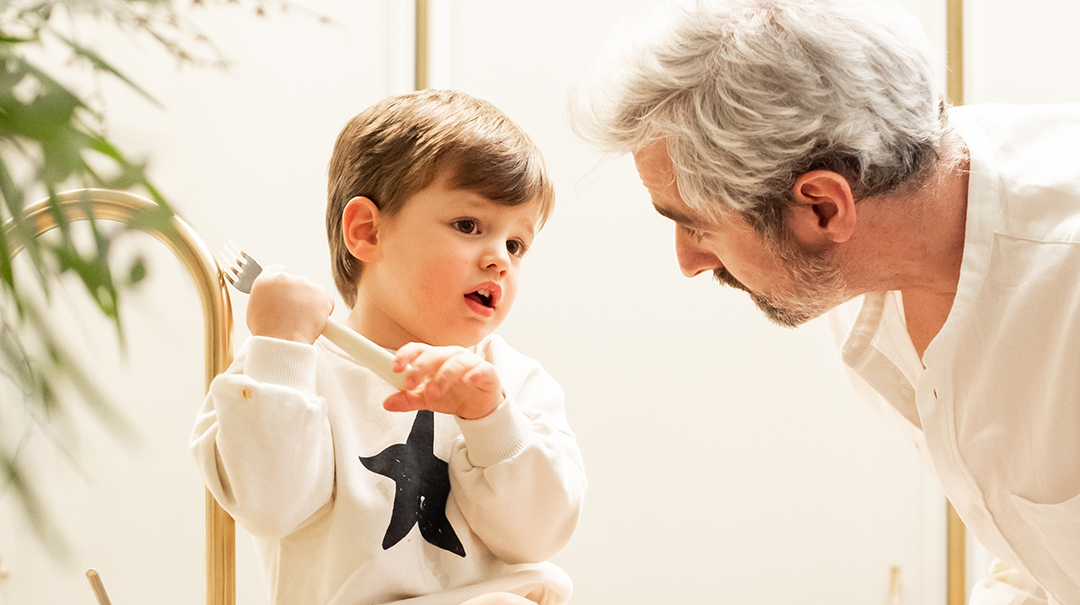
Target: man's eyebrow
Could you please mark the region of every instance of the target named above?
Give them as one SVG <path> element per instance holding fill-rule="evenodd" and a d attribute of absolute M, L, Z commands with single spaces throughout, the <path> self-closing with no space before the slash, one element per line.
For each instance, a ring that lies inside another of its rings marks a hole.
<path fill-rule="evenodd" d="M 656 212 L 662 216 L 671 220 L 678 224 L 689 227 L 701 227 L 702 225 L 700 221 L 682 213 L 654 204 L 653 206 Z"/>

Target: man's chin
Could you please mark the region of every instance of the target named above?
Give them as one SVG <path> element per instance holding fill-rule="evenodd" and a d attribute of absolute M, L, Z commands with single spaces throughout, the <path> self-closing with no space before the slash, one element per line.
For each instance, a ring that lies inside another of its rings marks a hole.
<path fill-rule="evenodd" d="M 796 281 L 795 289 L 800 293 L 789 293 L 782 295 L 764 295 L 750 289 L 724 268 L 714 271 L 714 279 L 721 284 L 745 292 L 770 321 L 780 326 L 788 328 L 796 328 L 818 317 L 847 300 L 847 289 L 839 273 L 835 271 L 816 271 L 812 279 L 804 273 L 802 279 L 793 276 Z"/>
<path fill-rule="evenodd" d="M 796 328 L 815 318 L 819 317 L 829 309 L 806 308 L 793 310 L 789 307 L 781 307 L 762 300 L 755 296 L 751 295 L 751 297 L 759 308 L 770 321 L 779 326 L 787 328 Z"/>
<path fill-rule="evenodd" d="M 824 310 L 812 308 L 803 302 L 779 302 L 773 297 L 761 295 L 751 290 L 723 269 L 714 273 L 714 278 L 722 285 L 745 292 L 770 321 L 780 326 L 788 328 L 795 328 L 822 314 Z"/>

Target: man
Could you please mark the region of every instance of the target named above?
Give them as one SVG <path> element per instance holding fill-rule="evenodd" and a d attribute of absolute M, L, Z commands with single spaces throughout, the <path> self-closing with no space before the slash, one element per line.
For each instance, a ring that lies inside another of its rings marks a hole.
<path fill-rule="evenodd" d="M 649 31 L 632 33 L 575 92 L 571 108 L 575 128 L 585 139 L 610 152 L 631 153 L 657 212 L 675 221 L 678 263 L 688 277 L 710 270 L 720 282 L 746 291 L 772 321 L 792 327 L 829 311 L 841 352 L 856 385 L 914 444 L 971 531 L 1002 561 L 973 592 L 972 603 L 1080 604 L 1080 142 L 1080 107 L 949 107 L 940 88 L 939 61 L 917 23 L 896 8 L 875 0 L 854 4 L 821 0 L 730 0 L 648 15 Z"/>

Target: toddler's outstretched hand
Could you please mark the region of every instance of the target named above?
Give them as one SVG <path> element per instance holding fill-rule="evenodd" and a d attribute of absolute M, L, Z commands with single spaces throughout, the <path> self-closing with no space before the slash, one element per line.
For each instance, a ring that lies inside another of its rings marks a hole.
<path fill-rule="evenodd" d="M 458 416 L 465 419 L 477 419 L 488 415 L 500 405 L 504 397 L 500 381 L 494 366 L 479 356 L 463 348 L 454 346 L 436 347 L 418 343 L 411 343 L 402 347 L 395 356 L 394 372 L 402 371 L 408 365 L 413 365 L 406 375 L 404 389 L 388 397 L 384 402 L 384 408 L 390 411 L 410 411 L 424 409 Z"/>

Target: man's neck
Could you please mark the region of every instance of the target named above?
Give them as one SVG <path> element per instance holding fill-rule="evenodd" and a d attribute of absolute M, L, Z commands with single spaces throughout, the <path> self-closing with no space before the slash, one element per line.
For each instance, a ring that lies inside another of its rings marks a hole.
<path fill-rule="evenodd" d="M 929 178 L 924 186 L 905 196 L 870 200 L 864 244 L 867 252 L 861 273 L 866 282 L 864 291 L 901 291 L 909 334 L 920 357 L 943 326 L 951 310 L 960 276 L 966 226 L 968 171 L 969 163 L 966 158 Z"/>

